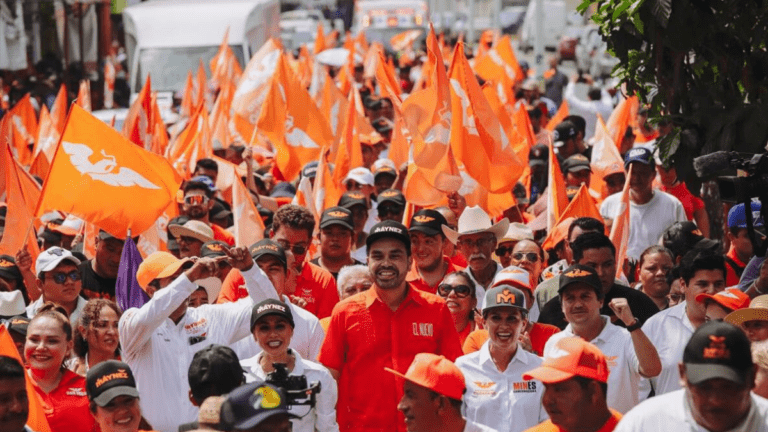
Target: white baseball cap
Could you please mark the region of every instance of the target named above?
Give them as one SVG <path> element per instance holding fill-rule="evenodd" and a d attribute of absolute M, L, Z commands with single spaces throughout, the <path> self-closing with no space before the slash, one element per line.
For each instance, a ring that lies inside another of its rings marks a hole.
<path fill-rule="evenodd" d="M 362 185 L 374 186 L 374 177 L 370 170 L 366 168 L 362 167 L 358 167 L 349 171 L 345 179 L 345 182 L 350 179 Z"/>
<path fill-rule="evenodd" d="M 70 251 L 60 247 L 54 246 L 40 253 L 36 261 L 36 266 L 37 276 L 39 277 L 41 273 L 50 271 L 57 267 L 62 262 L 66 260 L 71 262 L 77 266 L 81 264 L 81 262 L 78 258 L 74 257 Z"/>

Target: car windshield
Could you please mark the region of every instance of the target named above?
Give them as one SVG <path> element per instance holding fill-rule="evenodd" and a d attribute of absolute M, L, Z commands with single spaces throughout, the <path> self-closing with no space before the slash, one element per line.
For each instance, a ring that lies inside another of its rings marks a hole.
<path fill-rule="evenodd" d="M 218 45 L 197 47 L 151 48 L 142 49 L 139 55 L 139 64 L 137 78 L 140 82 L 135 83 L 136 92 L 139 92 L 145 81 L 148 73 L 151 77 L 152 89 L 156 91 L 170 91 L 174 92 L 183 90 L 188 71 L 192 71 L 193 75 L 197 69 L 201 58 L 208 77 L 210 77 L 210 61 L 219 49 Z M 229 45 L 241 66 L 244 66 L 244 55 L 242 46 Z"/>

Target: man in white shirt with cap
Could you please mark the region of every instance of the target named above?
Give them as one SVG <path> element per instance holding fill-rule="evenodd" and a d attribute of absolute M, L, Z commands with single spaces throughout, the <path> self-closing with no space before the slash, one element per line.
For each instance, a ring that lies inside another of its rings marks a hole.
<path fill-rule="evenodd" d="M 80 260 L 73 256 L 71 252 L 58 246 L 54 246 L 41 253 L 36 260 L 36 284 L 42 294 L 38 299 L 30 304 L 26 309 L 27 315 L 30 319 L 34 317 L 41 306 L 47 302 L 52 302 L 64 308 L 69 315 L 70 320 L 73 324 L 77 323 L 84 307 L 87 302 L 80 294 L 82 289 L 81 276 L 78 266 L 82 264 Z"/>

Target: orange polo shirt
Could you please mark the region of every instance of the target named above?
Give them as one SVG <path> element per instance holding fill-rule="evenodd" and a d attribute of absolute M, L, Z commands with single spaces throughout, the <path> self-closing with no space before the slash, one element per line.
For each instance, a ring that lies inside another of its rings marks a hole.
<path fill-rule="evenodd" d="M 340 300 L 334 277 L 326 270 L 307 261 L 297 279 L 295 295 L 306 300 L 308 304 L 303 308 L 320 318 L 330 316 L 333 308 Z M 224 280 L 216 303 L 233 302 L 248 296 L 243 277 L 239 270 L 233 268 Z"/>
<path fill-rule="evenodd" d="M 435 286 L 428 285 L 421 277 L 414 262 L 409 272 L 406 276 L 406 280 L 414 287 L 420 290 L 433 294 L 437 294 L 437 287 L 443 281 L 438 282 Z M 447 269 L 444 276 L 451 273 L 459 270 L 463 270 L 463 268 L 457 266 L 447 257 L 443 256 L 443 260 L 447 265 Z"/>
<path fill-rule="evenodd" d="M 325 366 L 340 372 L 337 417 L 341 432 L 405 431 L 404 417 L 396 408 L 402 396 L 402 381 L 383 369 L 390 368 L 404 374 L 417 353 L 433 353 L 444 356 L 452 361 L 462 354 L 457 333 L 450 313 L 443 299 L 437 296 L 414 289 L 409 284 L 407 295 L 395 312 L 377 297 L 377 288 L 374 284 L 373 288 L 343 300 L 335 307 L 318 359 Z"/>
<path fill-rule="evenodd" d="M 555 425 L 548 419 L 538 425 L 528 429 L 524 432 L 568 432 L 567 430 Z M 601 428 L 595 432 L 609 432 L 613 431 L 623 416 L 619 412 L 609 409 L 612 415 Z"/>
<path fill-rule="evenodd" d="M 40 401 L 52 432 L 70 432 L 74 431 L 85 432 L 96 432 L 100 430 L 89 410 L 89 402 L 87 397 L 85 377 L 79 375 L 69 370 L 65 370 L 58 387 L 49 393 L 45 393 L 37 384 L 29 373 L 28 375 Z"/>
<path fill-rule="evenodd" d="M 557 327 L 552 325 L 539 323 L 533 323 L 529 336 L 533 353 L 539 356 L 543 356 L 543 350 L 546 343 L 550 337 L 561 330 Z M 464 354 L 469 354 L 478 351 L 489 338 L 488 333 L 486 329 L 478 329 L 469 334 L 462 346 Z"/>

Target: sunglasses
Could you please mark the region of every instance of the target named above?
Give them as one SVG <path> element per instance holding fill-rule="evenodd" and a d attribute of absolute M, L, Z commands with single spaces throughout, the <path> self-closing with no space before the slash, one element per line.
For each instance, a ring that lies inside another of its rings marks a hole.
<path fill-rule="evenodd" d="M 498 247 L 496 250 L 496 255 L 498 256 L 502 256 L 512 252 L 513 248 L 514 247 Z"/>
<path fill-rule="evenodd" d="M 291 250 L 291 252 L 295 255 L 299 256 L 304 255 L 307 251 L 308 247 L 307 246 L 299 245 L 291 245 L 287 242 L 283 241 L 278 241 L 278 243 L 283 249 L 287 250 Z"/>
<path fill-rule="evenodd" d="M 471 288 L 466 285 L 458 285 L 442 284 L 438 286 L 438 292 L 440 296 L 444 297 L 448 297 L 452 291 L 455 292 L 457 297 L 461 298 L 465 298 L 469 296 L 471 292 Z"/>
<path fill-rule="evenodd" d="M 189 195 L 191 196 L 186 196 L 184 199 L 185 204 L 190 205 L 204 205 L 208 202 L 208 198 L 206 196 L 202 195 Z"/>
<path fill-rule="evenodd" d="M 66 281 L 68 277 L 72 282 L 76 282 L 81 280 L 81 274 L 77 271 L 73 271 L 67 274 L 65 273 L 52 273 L 51 278 L 56 284 L 63 285 Z"/>
<path fill-rule="evenodd" d="M 512 255 L 512 258 L 518 261 L 522 261 L 524 257 L 527 261 L 535 263 L 539 260 L 539 255 L 536 253 L 531 252 L 527 253 L 523 253 L 519 252 Z"/>

